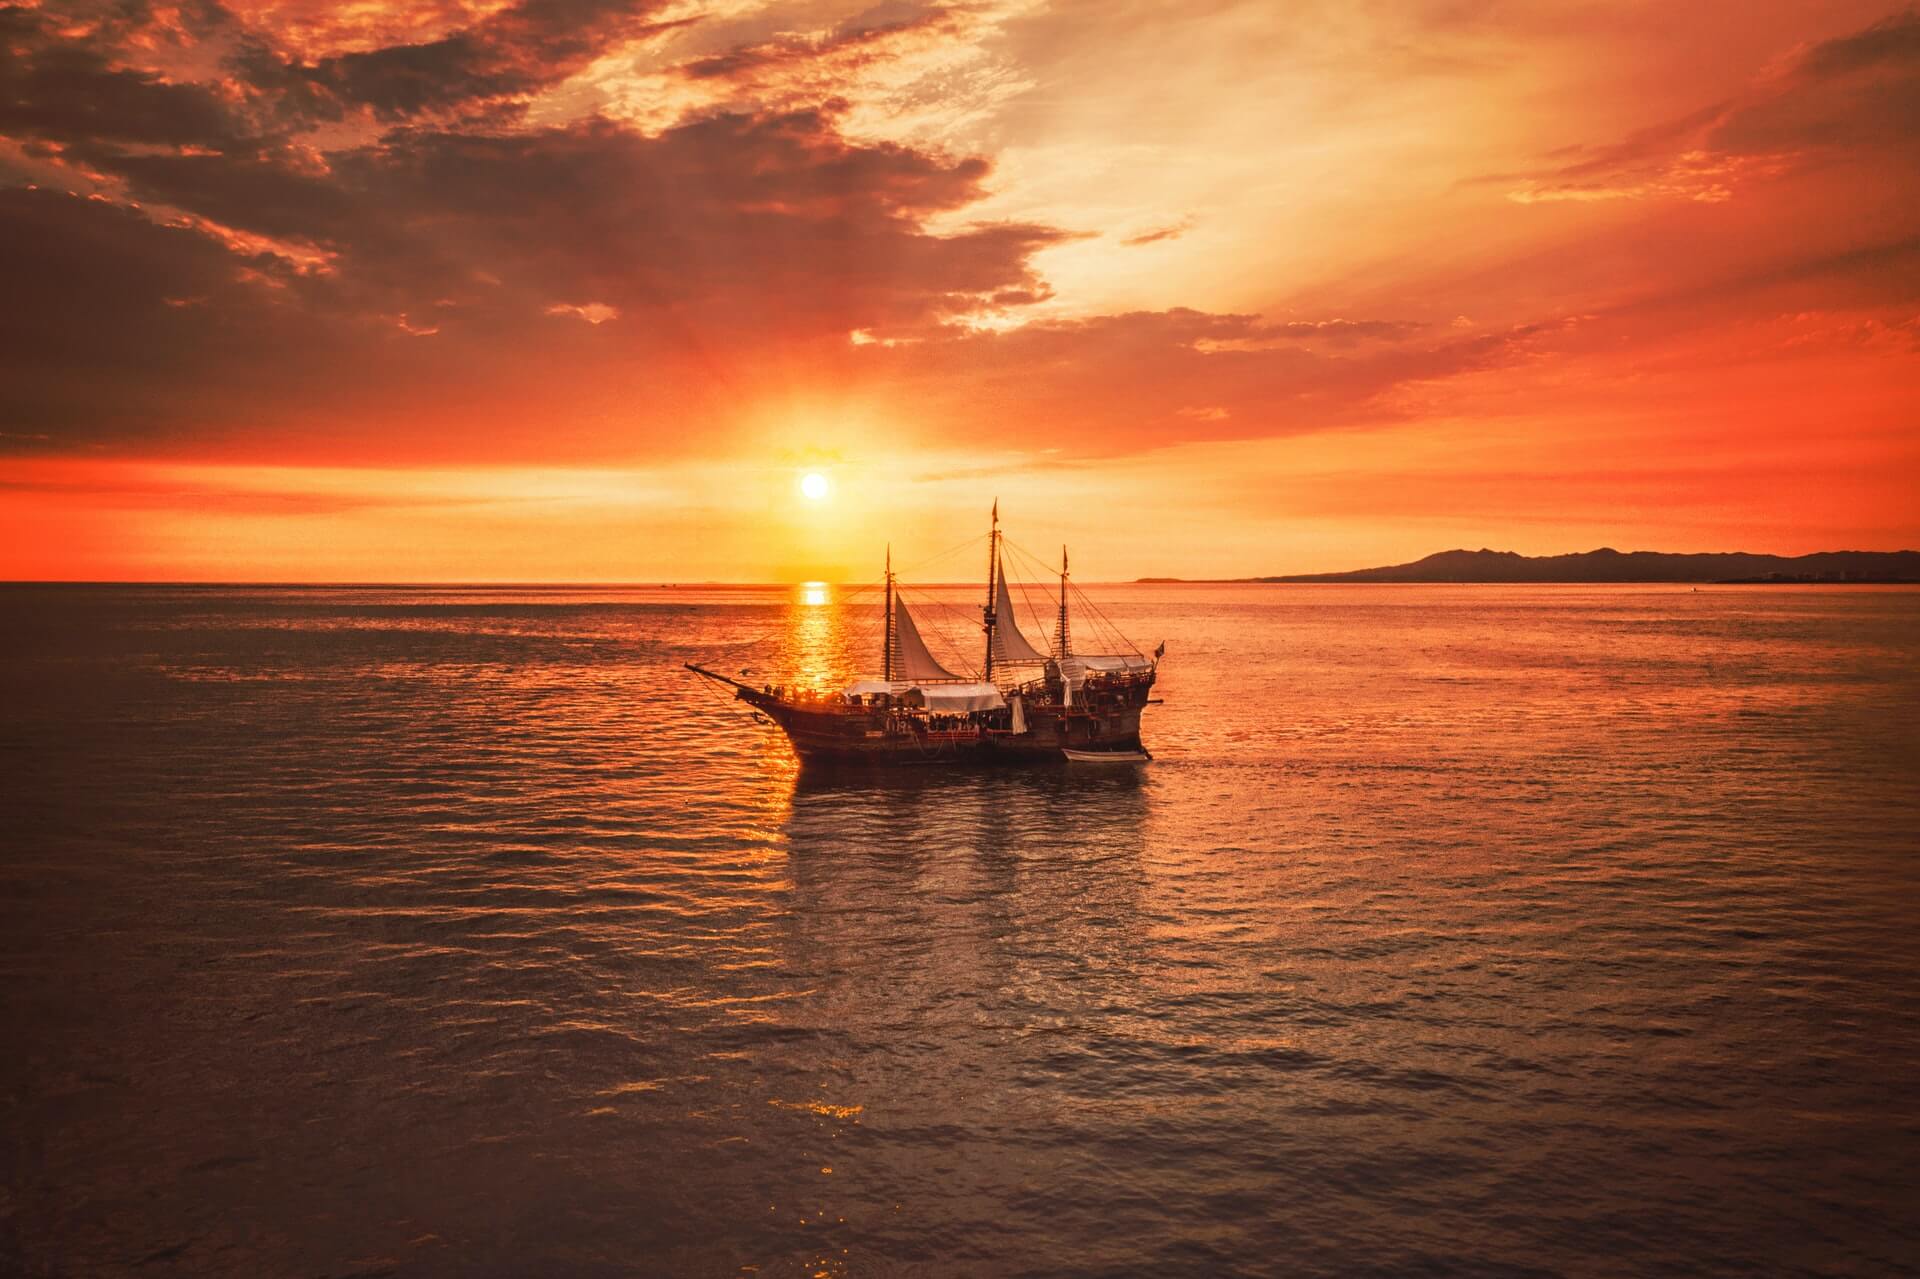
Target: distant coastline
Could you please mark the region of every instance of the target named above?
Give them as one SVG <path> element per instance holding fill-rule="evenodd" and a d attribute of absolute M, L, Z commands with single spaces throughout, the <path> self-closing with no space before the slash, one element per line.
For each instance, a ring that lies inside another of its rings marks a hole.
<path fill-rule="evenodd" d="M 1621 552 L 1612 548 L 1563 555 L 1534 557 L 1482 548 L 1443 551 L 1411 563 L 1343 572 L 1214 579 L 1155 577 L 1137 579 L 1140 584 L 1218 582 L 1259 583 L 1605 584 L 1611 583 L 1776 584 L 1920 584 L 1920 550 L 1886 552 L 1850 551 L 1819 552 L 1795 557 L 1734 552 L 1706 553 Z"/>

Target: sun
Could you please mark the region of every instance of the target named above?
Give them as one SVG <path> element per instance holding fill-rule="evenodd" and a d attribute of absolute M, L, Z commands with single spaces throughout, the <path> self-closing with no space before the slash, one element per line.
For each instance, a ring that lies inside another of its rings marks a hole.
<path fill-rule="evenodd" d="M 800 479 L 800 493 L 810 501 L 818 502 L 825 500 L 830 494 L 830 482 L 824 474 L 817 472 L 808 472 Z"/>

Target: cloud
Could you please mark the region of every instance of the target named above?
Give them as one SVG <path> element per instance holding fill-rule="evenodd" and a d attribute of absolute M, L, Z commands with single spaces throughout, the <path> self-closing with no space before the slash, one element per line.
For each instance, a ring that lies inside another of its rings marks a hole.
<path fill-rule="evenodd" d="M 1617 315 L 1630 316 L 1692 310 L 1766 306 L 1766 313 L 1789 313 L 1810 310 L 1843 311 L 1920 306 L 1920 233 L 1891 241 L 1831 251 L 1804 251 L 1793 256 L 1764 262 L 1696 285 L 1661 291 L 1618 310 Z"/>
<path fill-rule="evenodd" d="M 224 7 L 246 29 L 270 34 L 273 43 L 295 60 L 311 62 L 343 53 L 430 42 L 469 27 L 510 6 L 513 0 L 409 0 L 405 5 L 341 4 L 334 0 L 225 0 Z"/>
<path fill-rule="evenodd" d="M 848 331 L 914 328 L 1031 304 L 1047 294 L 1029 259 L 1063 234 L 1027 224 L 982 224 L 936 236 L 924 220 L 976 201 L 988 169 L 983 161 L 845 140 L 828 112 L 706 118 L 650 137 L 608 121 L 506 133 L 400 130 L 372 144 L 317 155 L 294 148 L 212 153 L 129 152 L 101 158 L 133 198 L 169 212 L 165 226 L 129 203 L 77 199 L 46 191 L 5 191 L 10 275 L 31 279 L 23 338 L 0 361 L 33 361 L 62 345 L 52 365 L 22 369 L 0 398 L 9 421 L 67 441 L 163 438 L 192 428 L 217 438 L 279 422 L 279 441 L 331 413 L 369 437 L 424 413 L 410 429 L 425 449 L 454 435 L 431 424 L 473 396 L 489 416 L 504 415 L 516 395 L 527 421 L 604 420 L 609 406 L 642 385 L 656 404 L 668 386 L 680 406 L 737 397 L 743 383 L 785 371 L 816 342 L 844 348 Z M 623 332 L 626 344 L 572 339 L 545 319 L 557 298 L 592 331 Z M 113 377 L 71 382 L 64 401 L 50 367 L 73 371 L 89 362 Z M 356 369 L 352 385 L 314 373 L 335 360 Z M 77 287 L 63 287 L 58 263 L 68 264 Z M 595 447 L 633 447 L 627 435 Z"/>
<path fill-rule="evenodd" d="M 544 97 L 531 108 L 537 118 L 588 108 L 652 131 L 706 114 L 781 112 L 833 104 L 849 136 L 969 150 L 979 145 L 978 127 L 997 109 L 1033 86 L 1009 60 L 1003 39 L 1007 26 L 1041 0 L 973 0 L 963 5 L 887 0 L 835 20 L 837 6 L 780 3 L 717 7 L 688 28 L 653 44 L 611 53 Z"/>
<path fill-rule="evenodd" d="M 618 308 L 596 302 L 582 305 L 578 304 L 555 303 L 546 307 L 543 313 L 550 316 L 571 316 L 592 325 L 598 325 L 618 318 L 620 314 Z"/>
<path fill-rule="evenodd" d="M 1885 163 L 1911 165 L 1920 153 L 1920 12 L 1904 10 L 1858 32 L 1809 45 L 1777 71 L 1760 78 L 1741 95 L 1647 128 L 1613 144 L 1568 148 L 1566 161 L 1551 168 L 1520 175 L 1495 175 L 1487 180 L 1520 182 L 1508 194 L 1519 203 L 1663 199 L 1717 202 L 1731 199 L 1743 184 L 1782 176 L 1802 167 L 1841 160 L 1882 158 Z"/>
<path fill-rule="evenodd" d="M 1317 339 L 1339 344 L 1350 344 L 1365 340 L 1397 341 L 1411 337 L 1427 326 L 1415 321 L 1356 320 L 1335 318 L 1315 321 L 1288 321 L 1264 325 L 1265 337 L 1299 340 Z"/>
<path fill-rule="evenodd" d="M 1128 247 L 1138 247 L 1150 244 L 1179 238 L 1192 228 L 1194 221 L 1191 217 L 1175 222 L 1121 238 L 1121 244 Z"/>
<path fill-rule="evenodd" d="M 1852 35 L 1830 39 L 1814 46 L 1803 58 L 1799 69 L 1802 74 L 1823 77 L 1846 75 L 1889 67 L 1910 69 L 1920 64 L 1920 12 L 1910 8 L 1886 18 Z"/>
<path fill-rule="evenodd" d="M 157 225 L 133 209 L 53 191 L 0 188 L 0 276 L 8 280 L 9 304 L 0 311 L 0 417 L 14 430 L 49 435 L 49 444 L 71 443 L 75 432 L 111 437 L 130 430 L 165 437 L 189 428 L 206 396 L 207 380 L 280 374 L 275 350 L 321 357 L 313 318 L 276 300 L 278 294 L 302 288 L 295 271 L 271 255 L 238 255 L 215 237 L 192 229 Z M 219 355 L 236 348 L 270 361 L 250 376 Z"/>
<path fill-rule="evenodd" d="M 915 387 L 917 412 L 983 444 L 1064 448 L 1076 454 L 1106 456 L 1182 441 L 1282 436 L 1396 420 L 1404 414 L 1395 397 L 1406 389 L 1523 360 L 1560 325 L 1540 325 L 1436 341 L 1382 341 L 1366 352 L 1318 349 L 1322 326 L 1305 322 L 1271 324 L 1254 315 L 1214 314 L 1180 309 L 1069 320 L 1039 321 L 1006 331 L 942 329 L 906 346 L 861 345 L 877 376 Z M 1418 334 L 1419 325 L 1331 321 L 1403 340 Z M 992 408 L 1017 404 L 1017 413 Z"/>
<path fill-rule="evenodd" d="M 117 66 L 100 44 L 60 35 L 50 14 L 31 9 L 0 7 L 0 134 L 64 144 L 72 142 L 182 146 L 225 142 L 241 130 L 232 101 L 207 84 L 170 82 L 157 73 Z"/>
<path fill-rule="evenodd" d="M 877 20 L 873 10 L 823 32 L 808 34 L 784 34 L 771 40 L 735 47 L 719 53 L 690 60 L 675 68 L 680 75 L 696 81 L 723 80 L 766 87 L 779 79 L 808 79 L 823 68 L 842 76 L 850 69 L 897 56 L 908 42 L 952 37 L 960 26 L 960 16 L 945 6 L 935 5 L 894 18 Z"/>
<path fill-rule="evenodd" d="M 370 107 L 380 119 L 395 120 L 502 99 L 526 97 L 579 71 L 610 46 L 677 28 L 685 19 L 658 19 L 662 4 L 635 4 L 628 0 L 523 0 L 436 40 L 330 55 L 299 71 L 346 101 Z"/>
<path fill-rule="evenodd" d="M 346 448 L 401 431 L 420 449 L 566 449 L 555 423 L 600 420 L 620 402 L 633 432 L 585 449 L 631 447 L 640 437 L 688 447 L 672 424 L 696 405 L 717 424 L 796 359 L 806 381 L 832 375 L 884 403 L 913 404 L 924 429 L 1038 449 L 1055 430 L 1097 455 L 1156 445 L 1177 429 L 1186 438 L 1239 438 L 1357 424 L 1392 415 L 1395 389 L 1518 358 L 1531 333 L 1476 334 L 1423 343 L 1418 323 L 1344 318 L 1276 321 L 1187 310 L 1033 322 L 998 333 L 965 323 L 978 307 L 1019 308 L 1041 299 L 1028 260 L 1058 235 L 1043 228 L 988 224 L 946 238 L 926 234 L 915 215 L 973 199 L 978 170 L 897 148 L 857 148 L 835 137 L 824 117 L 711 120 L 651 139 L 606 124 L 509 138 L 421 134 L 330 159 L 326 199 L 300 219 L 297 202 L 271 202 L 273 231 L 307 237 L 330 253 L 326 270 L 307 271 L 269 252 L 243 256 L 204 228 L 156 225 L 131 208 L 44 191 L 0 191 L 0 268 L 27 283 L 0 362 L 9 421 L 53 440 L 5 443 L 34 451 L 84 443 L 236 435 L 313 452 L 312 429 Z M 210 205 L 217 183 L 166 193 L 239 221 L 259 176 L 243 168 L 237 191 Z M 659 186 L 701 194 L 684 207 L 651 197 Z M 510 439 L 472 427 L 524 418 Z M 594 199 L 555 198 L 590 185 Z"/>
<path fill-rule="evenodd" d="M 1768 74 L 1658 125 L 1499 176 L 1516 201 L 1563 206 L 1495 210 L 1389 241 L 1393 199 L 1356 196 L 1345 263 L 1279 216 L 1246 258 L 1220 259 L 1211 242 L 1262 218 L 1227 206 L 1366 189 L 1271 161 L 1264 138 L 1225 129 L 1212 97 L 1164 147 L 1133 136 L 1170 118 L 1132 92 L 1133 65 L 1162 65 L 1166 40 L 1206 29 L 1200 53 L 1241 52 L 1265 18 L 1243 7 L 1227 23 L 1185 18 L 1133 47 L 1140 61 L 1101 72 L 1129 80 L 1125 124 L 1068 91 L 1101 53 L 1074 43 L 1051 77 L 1005 60 L 1041 17 L 1014 0 L 958 5 L 888 3 L 847 18 L 803 5 L 690 6 L 601 0 L 446 0 L 414 10 L 301 3 L 116 7 L 87 22 L 59 23 L 44 10 L 0 9 L 0 166 L 29 166 L 42 190 L 0 189 L 0 271 L 18 287 L 0 331 L 0 450 L 178 449 L 320 458 L 569 457 L 726 447 L 777 421 L 830 422 L 843 411 L 914 437 L 1065 457 L 1376 425 L 1434 409 L 1447 385 L 1733 320 L 1761 304 L 1810 313 L 1806 333 L 1893 351 L 1912 333 L 1902 316 L 1833 313 L 1909 305 L 1914 227 L 1895 201 L 1798 199 L 1812 230 L 1741 197 L 1849 164 L 1888 192 L 1910 183 L 1917 19 L 1910 13 L 1797 50 Z M 1306 109 L 1299 118 L 1370 163 L 1384 153 L 1367 116 Z M 1053 112 L 1086 114 L 1113 145 L 1037 151 Z M 1193 185 L 1160 205 L 1109 196 L 1151 187 L 1192 161 Z M 975 133 L 982 109 L 1011 95 L 1022 109 Z M 1203 210 L 1210 243 L 1186 235 L 1195 217 L 1163 222 L 1169 208 Z M 1509 233 L 1550 222 L 1571 229 L 1561 245 Z M 1235 161 L 1210 179 L 1211 148 L 1238 145 Z M 1095 276 L 1121 300 L 1086 302 Z M 1024 180 L 1045 199 L 1003 199 Z"/>
<path fill-rule="evenodd" d="M 0 131 L 39 152 L 89 203 L 46 190 L 5 192 L 10 275 L 24 279 L 21 337 L 0 359 L 18 373 L 0 396 L 12 443 L 73 447 L 187 437 L 281 449 L 327 422 L 325 449 L 373 438 L 392 448 L 398 422 L 429 453 L 455 433 L 436 424 L 464 405 L 528 420 L 508 449 L 555 437 L 552 422 L 596 420 L 646 386 L 631 415 L 650 432 L 650 403 L 726 403 L 757 379 L 805 378 L 813 344 L 844 348 L 848 332 L 894 333 L 1019 312 L 1051 297 L 1032 255 L 1070 236 L 1047 226 L 1008 220 L 927 229 L 982 199 L 990 166 L 979 157 L 845 135 L 840 103 L 767 110 L 772 80 L 794 87 L 875 63 L 948 29 L 943 8 L 878 8 L 813 38 L 777 36 L 737 46 L 731 59 L 682 70 L 747 90 L 743 109 L 710 111 L 649 131 L 593 115 L 533 127 L 519 109 L 593 60 L 693 22 L 656 4 L 525 0 L 502 6 L 441 6 L 425 24 L 310 19 L 307 37 L 281 42 L 276 10 L 202 6 L 63 25 L 38 12 L 0 8 L 8 38 L 0 68 Z M 68 290 L 48 267 L 75 262 Z M 631 435 L 588 447 L 632 447 Z"/>
<path fill-rule="evenodd" d="M 1712 151 L 1732 155 L 1788 155 L 1885 150 L 1912 158 L 1920 149 L 1920 13 L 1909 9 L 1856 33 L 1814 45 L 1786 73 L 1734 107 L 1714 126 L 1705 142 Z"/>

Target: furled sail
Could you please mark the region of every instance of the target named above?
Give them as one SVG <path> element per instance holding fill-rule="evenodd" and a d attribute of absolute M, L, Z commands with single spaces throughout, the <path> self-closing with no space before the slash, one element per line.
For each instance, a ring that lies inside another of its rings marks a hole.
<path fill-rule="evenodd" d="M 1004 568 L 996 564 L 997 583 L 995 609 L 996 663 L 1043 663 L 1048 660 L 1047 655 L 1034 648 L 1026 639 L 1018 627 Z"/>
<path fill-rule="evenodd" d="M 895 641 L 897 653 L 893 674 L 896 681 L 913 682 L 946 680 L 955 682 L 961 678 L 941 666 L 933 657 L 921 638 L 903 597 L 896 595 L 894 600 L 895 612 Z"/>

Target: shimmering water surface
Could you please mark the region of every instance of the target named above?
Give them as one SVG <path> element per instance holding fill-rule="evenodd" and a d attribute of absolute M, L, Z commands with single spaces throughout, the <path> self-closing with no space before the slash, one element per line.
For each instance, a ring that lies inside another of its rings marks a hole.
<path fill-rule="evenodd" d="M 6 1013 L 0 1269 L 24 1274 L 360 1275 L 1897 1272 L 1920 1259 L 1915 1061 L 1920 1059 L 1920 593 L 1895 589 L 1125 587 L 1095 592 L 1123 630 L 1169 647 L 1143 771 L 919 774 L 888 781 L 802 778 L 782 741 L 700 688 L 682 661 L 741 662 L 738 640 L 776 630 L 757 658 L 826 676 L 846 669 L 859 611 L 775 591 L 26 589 L 0 591 L 0 937 Z"/>

